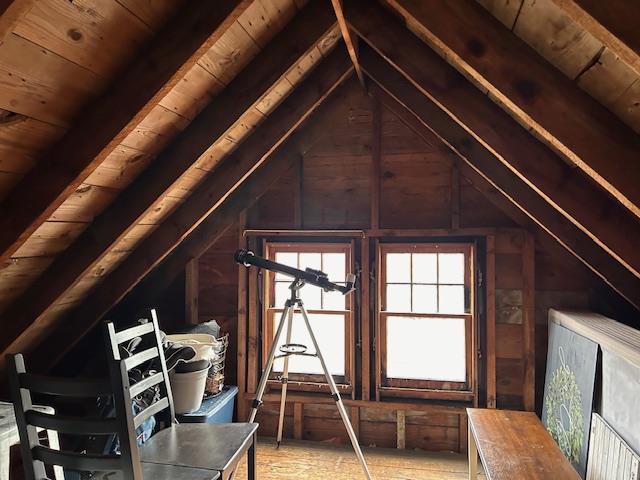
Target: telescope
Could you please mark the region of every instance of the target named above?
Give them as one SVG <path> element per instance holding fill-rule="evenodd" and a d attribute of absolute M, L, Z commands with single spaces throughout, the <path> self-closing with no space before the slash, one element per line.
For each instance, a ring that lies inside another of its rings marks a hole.
<path fill-rule="evenodd" d="M 344 296 L 354 290 L 356 276 L 353 274 L 347 274 L 345 285 L 340 285 L 330 281 L 327 274 L 321 271 L 308 268 L 302 270 L 279 263 L 270 260 L 256 255 L 251 251 L 240 249 L 234 255 L 236 262 L 247 267 L 254 266 L 286 275 L 303 282 L 309 284 L 322 288 L 325 292 L 336 291 L 341 292 Z"/>

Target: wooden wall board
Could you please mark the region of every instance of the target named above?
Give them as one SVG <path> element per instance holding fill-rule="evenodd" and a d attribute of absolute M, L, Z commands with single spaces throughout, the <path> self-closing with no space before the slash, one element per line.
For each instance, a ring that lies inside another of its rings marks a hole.
<path fill-rule="evenodd" d="M 14 33 L 44 48 L 49 51 L 104 77 L 111 78 L 125 65 L 131 61 L 133 57 L 153 35 L 153 31 L 127 8 L 115 0 L 79 0 L 71 2 L 51 2 L 45 1 L 35 2 L 34 6 L 15 27 Z"/>
<path fill-rule="evenodd" d="M 74 115 L 91 99 L 104 89 L 106 85 L 105 79 L 76 64 L 46 50 L 31 42 L 11 33 L 0 46 L 0 76 L 3 80 L 3 87 L 0 91 L 0 108 L 15 112 L 49 123 L 64 127 L 69 126 Z"/>

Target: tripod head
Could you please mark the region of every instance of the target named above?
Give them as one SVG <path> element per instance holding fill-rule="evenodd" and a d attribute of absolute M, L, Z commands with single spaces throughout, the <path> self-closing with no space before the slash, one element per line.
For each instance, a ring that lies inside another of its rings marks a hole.
<path fill-rule="evenodd" d="M 253 252 L 241 249 L 235 252 L 234 258 L 237 262 L 247 267 L 254 266 L 293 277 L 296 281 L 300 281 L 306 284 L 310 284 L 322 288 L 325 292 L 337 291 L 345 295 L 349 293 L 355 289 L 356 275 L 347 273 L 346 284 L 343 286 L 330 281 L 327 274 L 321 271 L 308 268 L 304 271 L 293 267 L 272 261 L 262 257 L 256 256 Z"/>

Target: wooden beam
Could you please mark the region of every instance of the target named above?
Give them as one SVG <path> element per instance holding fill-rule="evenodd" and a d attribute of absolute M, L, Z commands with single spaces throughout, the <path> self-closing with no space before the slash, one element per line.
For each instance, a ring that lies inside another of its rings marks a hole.
<path fill-rule="evenodd" d="M 0 0 L 0 44 L 2 44 L 7 36 L 12 32 L 15 27 L 30 10 L 36 2 L 36 0 Z"/>
<path fill-rule="evenodd" d="M 376 229 L 380 228 L 380 210 L 381 188 L 381 170 L 382 160 L 381 155 L 382 133 L 382 112 L 380 106 L 380 99 L 374 95 L 371 95 L 372 119 L 371 166 L 372 164 L 370 182 L 371 180 L 370 195 L 370 229 Z"/>
<path fill-rule="evenodd" d="M 0 261 L 5 260 L 19 248 L 40 225 L 63 203 L 109 154 L 147 115 L 182 78 L 251 3 L 247 0 L 225 0 L 213 3 L 207 0 L 189 2 L 189 8 L 185 8 L 158 33 L 153 41 L 116 80 L 104 94 L 79 113 L 77 122 L 51 150 L 0 203 Z"/>
<path fill-rule="evenodd" d="M 497 386 L 496 363 L 496 309 L 495 286 L 496 282 L 495 275 L 495 235 L 488 235 L 486 238 L 486 260 L 485 279 L 486 301 L 486 323 L 485 327 L 486 337 L 485 367 L 486 373 L 486 404 L 487 408 L 496 408 L 497 404 Z"/>
<path fill-rule="evenodd" d="M 640 31 L 638 27 L 638 19 L 640 19 L 640 2 L 625 0 L 551 0 L 557 5 L 573 20 L 602 43 L 638 74 L 640 76 Z"/>
<path fill-rule="evenodd" d="M 274 181 L 272 169 L 298 155 L 290 152 L 281 146 L 294 132 L 352 72 L 348 57 L 339 48 L 323 61 L 322 68 L 317 69 L 285 100 L 262 126 L 247 140 L 210 176 L 198 187 L 184 204 L 179 207 L 150 235 L 137 247 L 135 251 L 100 284 L 92 292 L 71 315 L 73 321 L 65 321 L 64 327 L 56 330 L 53 336 L 64 336 L 63 350 L 68 349 L 168 255 L 175 249 L 175 254 L 149 279 L 126 300 L 130 305 L 153 297 L 154 293 L 163 291 L 164 281 L 170 277 L 172 281 L 188 261 L 202 254 L 228 226 L 228 220 L 232 217 L 235 222 L 240 211 L 247 208 L 247 203 L 258 198 L 269 185 L 266 180 Z M 286 160 L 275 160 L 255 174 L 251 175 L 276 151 L 280 151 L 276 157 L 286 157 Z M 222 213 L 213 215 L 222 205 L 226 205 Z M 247 186 L 243 186 L 249 177 L 253 179 Z M 254 176 L 265 177 L 259 183 Z M 290 140 L 291 144 L 297 145 L 297 141 Z M 231 194 L 235 200 L 230 201 Z"/>
<path fill-rule="evenodd" d="M 636 276 L 640 278 L 640 253 L 632 238 L 640 238 L 640 223 L 637 218 L 576 169 L 571 167 L 560 157 L 530 134 L 427 46 L 379 6 L 368 4 L 354 8 L 346 8 L 347 20 L 364 41 L 395 67 L 427 98 L 438 105 L 475 140 L 491 151 L 495 158 L 538 194 L 552 207 L 593 240 L 613 258 Z M 365 46 L 361 45 L 361 63 Z M 621 235 L 621 231 L 634 233 Z"/>
<path fill-rule="evenodd" d="M 523 380 L 523 401 L 524 409 L 528 411 L 535 411 L 535 366 L 536 362 L 535 347 L 535 243 L 532 233 L 526 233 L 524 238 L 522 265 L 523 289 L 523 322 L 522 326 L 523 330 L 524 368 L 525 375 Z"/>
<path fill-rule="evenodd" d="M 497 159 L 493 153 L 448 116 L 444 111 L 415 88 L 399 73 L 368 47 L 362 48 L 361 55 L 362 69 L 379 88 L 412 113 L 418 122 L 431 131 L 451 150 L 537 224 L 636 307 L 640 307 L 640 280 L 623 267 L 611 261 L 611 257 L 582 232 L 546 203 L 542 198 L 501 162 Z"/>
<path fill-rule="evenodd" d="M 421 0 L 386 0 L 387 4 L 404 19 L 406 24 L 461 72 L 473 80 L 514 117 L 582 170 L 632 212 L 640 218 L 640 164 L 637 160 L 640 149 L 640 137 L 604 107 L 578 87 L 502 24 L 474 0 L 455 0 L 435 2 L 425 2 Z M 601 8 L 609 8 L 607 1 Z"/>
<path fill-rule="evenodd" d="M 297 16 L 236 78 L 233 82 L 198 115 L 132 184 L 122 191 L 111 206 L 97 218 L 77 240 L 58 257 L 24 294 L 5 310 L 4 314 L 14 319 L 11 328 L 0 342 L 0 352 L 29 325 L 37 321 L 76 283 L 101 260 L 110 248 L 125 236 L 160 198 L 170 191 L 173 185 L 213 143 L 223 136 L 227 130 L 271 88 L 280 82 L 283 76 L 300 61 L 335 24 L 331 7 L 319 2 L 314 2 Z M 292 107 L 291 112 L 303 111 Z M 272 129 L 279 136 L 280 131 Z"/>
<path fill-rule="evenodd" d="M 358 78 L 362 86 L 365 87 L 365 80 L 360 67 L 358 58 L 357 41 L 357 37 L 351 33 L 346 22 L 343 11 L 342 0 L 331 0 L 337 21 L 346 47 Z"/>
<path fill-rule="evenodd" d="M 246 392 L 247 352 L 247 308 L 248 278 L 247 269 L 242 266 L 238 265 L 238 302 L 237 325 L 237 345 L 236 368 L 237 368 L 236 381 L 240 393 Z M 247 249 L 247 240 L 244 235 L 244 231 L 247 225 L 247 211 L 243 210 L 240 214 L 238 222 L 238 249 Z M 245 402 L 237 402 L 237 421 L 244 421 L 248 416 Z"/>

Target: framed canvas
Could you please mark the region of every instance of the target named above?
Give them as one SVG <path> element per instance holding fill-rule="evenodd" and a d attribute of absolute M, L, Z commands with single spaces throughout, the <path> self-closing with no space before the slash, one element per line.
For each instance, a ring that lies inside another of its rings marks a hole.
<path fill-rule="evenodd" d="M 585 479 L 589 437 L 598 351 L 598 344 L 576 333 L 553 322 L 549 323 L 549 343 L 545 381 L 542 421 L 562 451 L 580 475 Z"/>

